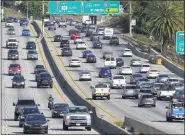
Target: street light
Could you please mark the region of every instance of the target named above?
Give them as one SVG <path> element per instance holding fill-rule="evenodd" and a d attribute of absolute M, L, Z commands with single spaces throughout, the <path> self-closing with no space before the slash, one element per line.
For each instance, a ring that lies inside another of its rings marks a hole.
<path fill-rule="evenodd" d="M 129 2 L 130 7 L 129 10 L 129 16 L 130 18 L 129 23 L 130 21 L 129 26 L 129 34 L 131 38 L 132 36 L 132 22 L 131 24 L 132 20 L 132 7 L 131 3 L 132 5 L 131 0 Z"/>

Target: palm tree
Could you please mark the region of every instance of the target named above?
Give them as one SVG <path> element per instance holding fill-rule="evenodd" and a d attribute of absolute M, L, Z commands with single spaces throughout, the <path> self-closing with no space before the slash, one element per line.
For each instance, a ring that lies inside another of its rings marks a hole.
<path fill-rule="evenodd" d="M 161 52 L 164 56 L 166 54 L 167 46 L 175 33 L 178 31 L 183 31 L 184 29 L 184 9 L 183 5 L 185 4 L 179 4 L 179 2 L 177 1 L 153 1 L 149 3 L 148 11 L 150 26 L 150 31 L 153 36 L 159 38 L 161 42 L 162 40 Z"/>

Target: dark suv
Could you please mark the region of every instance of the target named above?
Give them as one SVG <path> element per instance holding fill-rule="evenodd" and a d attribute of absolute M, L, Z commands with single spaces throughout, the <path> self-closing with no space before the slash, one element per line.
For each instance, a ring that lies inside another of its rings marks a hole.
<path fill-rule="evenodd" d="M 46 117 L 42 114 L 28 114 L 26 117 L 24 124 L 23 131 L 24 134 L 31 133 L 43 133 L 48 134 L 48 121 L 50 120 L 46 120 Z"/>
<path fill-rule="evenodd" d="M 61 55 L 64 56 L 72 56 L 72 49 L 68 47 L 66 47 L 62 49 Z"/>
<path fill-rule="evenodd" d="M 46 72 L 43 72 L 42 74 L 41 72 L 37 78 L 37 88 L 40 88 L 42 86 L 50 86 L 48 87 L 53 88 L 53 81 L 51 76 L 50 73 Z"/>
<path fill-rule="evenodd" d="M 61 40 L 60 45 L 61 48 L 65 47 L 69 47 L 70 45 L 69 40 Z"/>
<path fill-rule="evenodd" d="M 55 35 L 54 38 L 54 42 L 60 42 L 62 37 L 61 35 Z"/>
<path fill-rule="evenodd" d="M 14 118 L 15 122 L 16 120 L 17 122 L 20 115 L 21 111 L 24 107 L 31 106 L 40 106 L 40 105 L 35 103 L 34 99 L 18 99 L 17 104 L 13 103 L 13 106 L 15 106 Z"/>
<path fill-rule="evenodd" d="M 19 54 L 18 50 L 14 49 L 12 49 L 8 51 L 8 60 L 19 60 Z"/>
<path fill-rule="evenodd" d="M 109 45 L 110 44 L 115 44 L 119 45 L 119 38 L 115 36 L 114 36 L 112 37 L 111 37 Z"/>
<path fill-rule="evenodd" d="M 23 107 L 25 108 L 21 110 L 19 118 L 19 127 L 22 127 L 24 124 L 25 119 L 27 115 L 32 114 L 41 114 L 37 106 L 29 106 L 27 107 Z"/>
<path fill-rule="evenodd" d="M 23 76 L 21 75 L 15 75 L 12 80 L 12 88 L 19 87 L 25 88 L 25 80 Z"/>
<path fill-rule="evenodd" d="M 28 41 L 26 45 L 26 49 L 36 49 L 36 43 L 33 41 Z"/>

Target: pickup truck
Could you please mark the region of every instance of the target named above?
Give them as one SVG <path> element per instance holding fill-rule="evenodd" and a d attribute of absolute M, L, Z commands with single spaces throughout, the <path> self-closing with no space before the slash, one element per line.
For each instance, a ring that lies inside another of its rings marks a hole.
<path fill-rule="evenodd" d="M 175 89 L 172 88 L 168 86 L 163 86 L 158 90 L 157 94 L 157 98 L 158 100 L 167 99 L 171 99 L 173 96 L 175 92 Z"/>
<path fill-rule="evenodd" d="M 104 66 L 106 67 L 115 68 L 116 70 L 117 63 L 116 62 L 116 58 L 112 57 L 108 57 L 105 59 Z"/>
<path fill-rule="evenodd" d="M 92 96 L 93 100 L 96 100 L 97 97 L 102 97 L 100 98 L 107 97 L 108 100 L 110 100 L 110 88 L 107 84 L 101 83 L 98 84 L 94 86 L 96 87 L 91 87 L 93 86 L 89 87 L 92 89 Z"/>
<path fill-rule="evenodd" d="M 174 103 L 168 104 L 170 105 L 166 107 L 167 111 L 166 112 L 166 121 L 171 122 L 174 120 L 184 120 L 184 104 L 180 102 L 176 102 L 178 103 Z"/>
<path fill-rule="evenodd" d="M 6 42 L 6 48 L 11 49 L 17 49 L 18 47 L 18 43 L 20 42 L 15 39 L 17 38 L 9 38 Z"/>
<path fill-rule="evenodd" d="M 68 127 L 82 127 L 82 126 L 86 128 L 89 131 L 91 131 L 91 115 L 89 115 L 93 112 L 92 111 L 88 111 L 87 107 L 83 106 L 72 106 L 74 107 L 69 107 L 68 111 L 65 115 L 64 113 L 63 125 L 63 129 L 66 130 L 68 130 Z"/>
<path fill-rule="evenodd" d="M 120 75 L 117 75 L 113 76 L 111 79 L 110 77 L 111 83 L 111 88 L 124 88 L 125 85 L 126 87 L 126 80 L 124 76 Z"/>
<path fill-rule="evenodd" d="M 65 21 L 60 21 L 58 24 L 58 26 L 59 28 L 65 26 L 63 27 L 67 27 L 67 22 Z"/>

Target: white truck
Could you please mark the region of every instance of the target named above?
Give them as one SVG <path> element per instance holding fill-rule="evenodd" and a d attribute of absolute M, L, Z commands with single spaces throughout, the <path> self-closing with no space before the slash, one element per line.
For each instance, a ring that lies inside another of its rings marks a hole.
<path fill-rule="evenodd" d="M 86 25 L 91 24 L 91 21 L 90 16 L 83 16 L 82 19 L 82 24 Z"/>
<path fill-rule="evenodd" d="M 20 42 L 15 39 L 17 38 L 9 38 L 6 42 L 6 48 L 11 49 L 17 49 L 18 47 L 18 43 Z"/>
<path fill-rule="evenodd" d="M 172 88 L 171 88 L 168 86 L 163 86 L 165 87 L 161 87 L 157 92 L 157 99 L 160 100 L 165 99 L 169 99 L 170 100 L 173 96 L 176 90 Z"/>
<path fill-rule="evenodd" d="M 124 76 L 120 75 L 117 75 L 113 76 L 111 79 L 110 77 L 111 83 L 111 88 L 121 88 L 119 89 L 124 88 L 125 85 L 126 87 L 126 80 Z"/>
<path fill-rule="evenodd" d="M 116 68 L 117 64 L 116 62 L 116 58 L 114 57 L 107 57 L 105 60 L 104 65 L 105 67 Z"/>
<path fill-rule="evenodd" d="M 67 27 L 67 22 L 63 20 L 61 21 L 59 21 L 58 25 L 59 29 L 61 27 Z"/>
<path fill-rule="evenodd" d="M 92 89 L 92 99 L 95 100 L 96 100 L 97 97 L 104 98 L 102 97 L 106 97 L 109 101 L 110 99 L 110 89 L 109 85 L 108 85 L 104 83 L 100 83 L 96 85 L 94 86 L 96 87 L 91 87 L 93 86 L 89 87 Z"/>
<path fill-rule="evenodd" d="M 110 39 L 113 35 L 114 33 L 114 29 L 112 28 L 105 28 L 103 34 L 103 39 Z"/>

